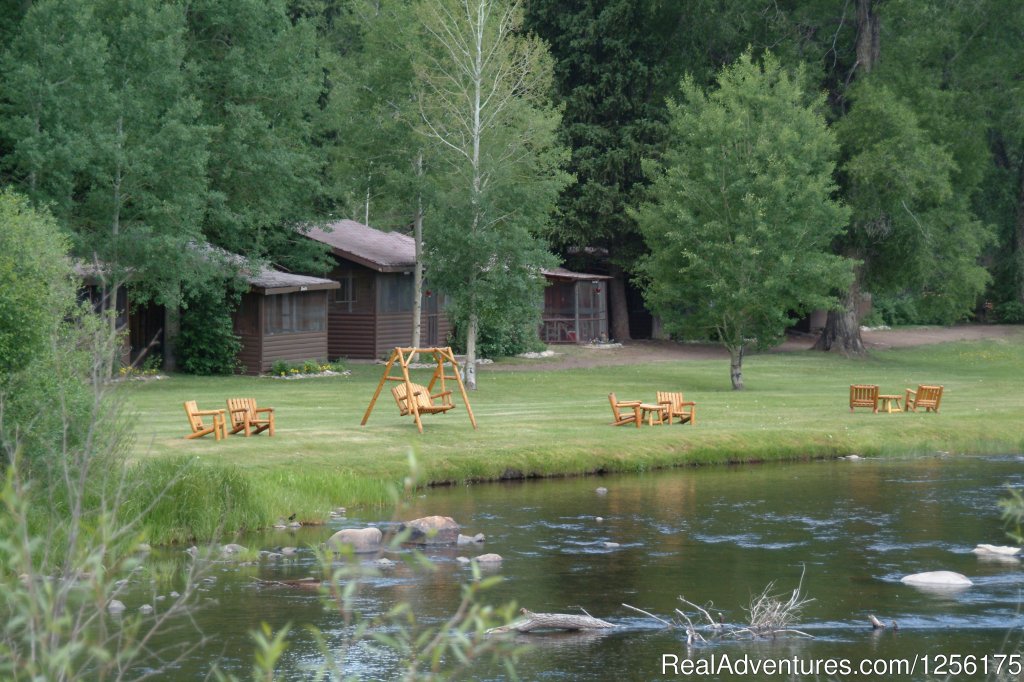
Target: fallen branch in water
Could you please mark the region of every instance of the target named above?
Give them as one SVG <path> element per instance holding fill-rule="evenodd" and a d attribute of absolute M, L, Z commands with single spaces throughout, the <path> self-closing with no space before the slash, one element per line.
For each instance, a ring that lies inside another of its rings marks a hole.
<path fill-rule="evenodd" d="M 774 637 L 780 634 L 798 634 L 802 636 L 811 637 L 807 634 L 789 627 L 799 616 L 805 606 L 813 600 L 805 597 L 802 592 L 802 584 L 805 572 L 805 568 L 797 586 L 792 592 L 788 600 L 784 601 L 778 596 L 771 594 L 775 587 L 774 581 L 768 584 L 759 596 L 755 597 L 747 610 L 749 614 L 749 626 L 736 632 L 736 636 L 748 634 L 754 638 Z"/>
<path fill-rule="evenodd" d="M 575 631 L 614 628 L 615 624 L 586 615 L 547 613 L 535 613 L 523 608 L 520 612 L 523 618 L 505 626 L 493 628 L 487 631 L 488 634 L 508 632 L 512 631 L 526 633 L 538 630 L 547 630 L 554 629 Z"/>
<path fill-rule="evenodd" d="M 750 605 L 746 610 L 749 615 L 747 624 L 739 626 L 728 626 L 719 612 L 717 620 L 711 615 L 712 603 L 702 607 L 680 595 L 679 599 L 689 611 L 679 608 L 674 610 L 678 618 L 672 622 L 628 604 L 622 604 L 627 608 L 649 617 L 670 628 L 680 628 L 686 631 L 688 644 L 708 641 L 702 633 L 711 633 L 709 637 L 749 638 L 753 639 L 772 638 L 782 635 L 796 635 L 812 638 L 809 634 L 792 627 L 805 605 L 814 600 L 806 598 L 802 592 L 803 572 L 799 583 L 786 600 L 773 594 L 775 582 L 769 583 L 760 594 L 752 598 Z M 702 622 L 695 625 L 694 618 Z M 694 610 L 700 615 L 691 614 Z"/>

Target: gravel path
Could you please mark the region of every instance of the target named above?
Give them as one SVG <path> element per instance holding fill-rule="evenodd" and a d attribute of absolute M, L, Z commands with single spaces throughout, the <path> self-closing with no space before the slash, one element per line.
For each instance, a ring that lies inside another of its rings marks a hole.
<path fill-rule="evenodd" d="M 549 370 L 660 362 L 715 359 L 725 359 L 729 355 L 721 346 L 712 344 L 678 343 L 669 341 L 640 340 L 604 348 L 590 346 L 560 345 L 550 346 L 558 355 L 534 360 L 521 359 L 479 366 L 480 371 L 504 371 Z M 867 348 L 880 350 L 966 340 L 1003 339 L 1024 343 L 1024 325 L 958 325 L 950 327 L 912 327 L 887 330 L 863 331 L 862 336 Z M 768 352 L 775 353 L 809 350 L 813 345 L 817 336 L 802 334 L 790 335 L 784 344 Z"/>

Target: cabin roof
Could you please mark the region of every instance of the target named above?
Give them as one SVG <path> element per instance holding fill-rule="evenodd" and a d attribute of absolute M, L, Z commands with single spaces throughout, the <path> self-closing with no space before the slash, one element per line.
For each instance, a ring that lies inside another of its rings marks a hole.
<path fill-rule="evenodd" d="M 263 267 L 256 273 L 247 275 L 246 278 L 250 285 L 253 292 L 268 295 L 273 295 L 296 292 L 338 289 L 341 283 L 333 280 L 283 272 L 269 267 Z"/>
<path fill-rule="evenodd" d="M 587 281 L 608 280 L 613 279 L 611 276 L 588 273 L 582 273 L 571 271 L 561 267 L 546 269 L 542 270 L 542 274 L 549 279 L 554 279 Z"/>
<path fill-rule="evenodd" d="M 307 234 L 310 238 L 330 246 L 334 255 L 354 262 L 379 272 L 403 272 L 415 267 L 415 243 L 412 237 L 396 232 L 385 232 L 351 220 L 339 220 L 324 225 L 311 228 Z"/>

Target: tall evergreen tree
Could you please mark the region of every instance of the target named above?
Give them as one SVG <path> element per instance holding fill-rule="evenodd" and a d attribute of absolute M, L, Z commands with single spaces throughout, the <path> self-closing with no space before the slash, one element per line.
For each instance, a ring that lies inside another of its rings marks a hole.
<path fill-rule="evenodd" d="M 637 226 L 628 209 L 637 207 L 645 182 L 640 159 L 651 156 L 664 135 L 665 108 L 660 63 L 669 56 L 670 36 L 678 26 L 675 6 L 644 0 L 533 0 L 528 3 L 528 26 L 548 42 L 555 61 L 555 80 L 564 108 L 560 137 L 572 154 L 568 169 L 576 178 L 560 195 L 553 240 L 557 247 L 599 247 L 607 250 L 613 280 L 610 287 L 611 333 L 615 339 L 630 339 L 625 284 L 644 248 Z"/>

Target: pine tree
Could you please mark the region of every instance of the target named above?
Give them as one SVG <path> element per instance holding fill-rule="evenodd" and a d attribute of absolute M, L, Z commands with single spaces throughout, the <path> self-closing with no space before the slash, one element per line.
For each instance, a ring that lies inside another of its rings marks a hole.
<path fill-rule="evenodd" d="M 595 247 L 607 250 L 613 280 L 610 287 L 611 335 L 620 340 L 630 339 L 625 286 L 644 247 L 635 222 L 628 209 L 637 207 L 646 182 L 640 163 L 642 158 L 651 156 L 664 136 L 665 112 L 660 64 L 668 59 L 680 9 L 645 0 L 532 0 L 528 7 L 528 25 L 549 43 L 555 62 L 555 79 L 564 110 L 559 137 L 572 152 L 568 169 L 576 179 L 561 192 L 552 241 L 564 251 L 572 247 Z"/>

